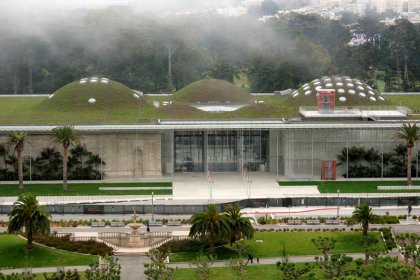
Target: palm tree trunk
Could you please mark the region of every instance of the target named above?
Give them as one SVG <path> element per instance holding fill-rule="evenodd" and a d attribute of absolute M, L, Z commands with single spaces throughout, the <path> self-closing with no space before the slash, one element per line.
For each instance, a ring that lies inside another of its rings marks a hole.
<path fill-rule="evenodd" d="M 18 189 L 19 191 L 23 191 L 24 188 L 23 183 L 23 168 L 22 155 L 22 151 L 18 150 L 18 159 L 17 157 L 18 163 L 18 176 L 19 184 Z"/>
<path fill-rule="evenodd" d="M 63 191 L 67 191 L 68 190 L 67 181 L 67 161 L 68 147 L 64 147 L 63 156 Z"/>
<path fill-rule="evenodd" d="M 411 171 L 412 159 L 412 146 L 413 145 L 409 144 L 407 146 L 407 185 L 410 186 L 412 185 Z"/>
<path fill-rule="evenodd" d="M 209 250 L 211 254 L 214 254 L 215 252 L 215 241 L 214 236 L 210 235 L 209 238 Z"/>
<path fill-rule="evenodd" d="M 368 235 L 369 223 L 363 223 L 362 228 L 363 226 L 363 236 L 367 236 Z"/>
<path fill-rule="evenodd" d="M 33 236 L 32 230 L 30 230 L 29 232 L 28 230 L 27 241 L 27 248 L 28 250 L 32 250 Z"/>

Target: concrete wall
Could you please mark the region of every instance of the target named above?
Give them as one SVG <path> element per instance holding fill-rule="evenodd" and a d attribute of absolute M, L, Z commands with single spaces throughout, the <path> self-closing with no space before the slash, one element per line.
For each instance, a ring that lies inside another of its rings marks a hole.
<path fill-rule="evenodd" d="M 143 133 L 134 133 L 104 132 L 93 134 L 83 134 L 83 138 L 81 144 L 86 146 L 87 150 L 95 154 L 99 154 L 106 164 L 102 166 L 106 178 L 130 178 L 153 177 L 162 176 L 161 149 L 161 133 L 157 132 Z M 52 143 L 48 135 L 44 134 L 37 134 L 33 133 L 28 135 L 28 140 L 24 147 L 23 157 L 31 155 L 34 159 L 38 156 L 43 148 L 49 147 L 53 147 L 63 155 L 63 148 Z M 0 142 L 7 142 L 7 137 L 3 134 L 0 138 Z M 0 160 L 0 167 L 3 167 L 3 160 Z"/>

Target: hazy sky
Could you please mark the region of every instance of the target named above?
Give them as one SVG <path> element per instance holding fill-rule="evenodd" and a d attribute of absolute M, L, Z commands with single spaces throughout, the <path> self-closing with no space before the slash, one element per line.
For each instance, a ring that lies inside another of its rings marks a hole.
<path fill-rule="evenodd" d="M 132 7 L 139 11 L 145 11 L 157 13 L 164 13 L 182 11 L 188 9 L 201 9 L 214 8 L 231 4 L 236 4 L 241 2 L 241 0 L 0 0 L 0 8 L 4 11 L 8 11 L 14 13 L 19 12 L 32 12 L 51 11 L 59 9 L 65 9 L 63 10 L 82 8 L 95 8 L 106 7 L 110 5 L 123 5 Z"/>

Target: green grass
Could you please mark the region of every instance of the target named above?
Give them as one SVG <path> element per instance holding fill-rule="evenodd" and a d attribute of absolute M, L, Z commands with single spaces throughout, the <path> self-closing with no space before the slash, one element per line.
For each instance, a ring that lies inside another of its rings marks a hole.
<path fill-rule="evenodd" d="M 203 79 L 190 84 L 176 92 L 171 100 L 186 102 L 215 102 L 213 101 L 224 102 L 228 101 L 231 102 L 242 102 L 251 101 L 252 99 L 249 93 L 238 87 L 226 81 L 214 79 Z"/>
<path fill-rule="evenodd" d="M 243 90 L 226 82 L 215 80 L 202 80 L 191 84 L 177 92 L 173 97 L 152 97 L 148 96 L 139 101 L 133 97 L 131 89 L 118 82 L 112 82 L 108 85 L 98 84 L 90 84 L 80 85 L 78 81 L 71 83 L 56 91 L 51 99 L 44 97 L 0 97 L 0 124 L 100 124 L 135 123 L 139 122 L 146 123 L 152 123 L 158 119 L 244 119 L 267 118 L 292 118 L 299 117 L 298 106 L 316 106 L 316 96 L 304 96 L 300 94 L 296 99 L 289 96 L 263 96 L 253 97 Z M 234 112 L 214 113 L 204 112 L 184 104 L 174 104 L 157 108 L 151 105 L 155 101 L 172 101 L 194 102 L 198 100 L 202 102 L 211 101 L 221 101 L 242 102 L 256 100 L 263 101 L 266 103 L 252 104 Z M 420 110 L 420 96 L 410 95 L 397 95 L 393 96 L 385 96 L 388 102 L 380 103 L 375 103 L 353 96 L 348 97 L 348 105 L 399 105 L 408 107 L 414 111 Z M 90 98 L 94 98 L 98 101 L 94 105 L 86 102 Z M 410 118 L 419 118 L 417 115 Z"/>
<path fill-rule="evenodd" d="M 247 266 L 246 274 L 245 279 L 255 280 L 258 279 L 270 280 L 273 279 L 281 279 L 280 277 L 281 273 L 274 264 L 272 265 L 251 265 Z M 241 279 L 233 270 L 227 267 L 221 267 L 217 268 L 211 268 L 211 280 L 224 280 L 228 279 L 232 280 Z M 175 280 L 193 279 L 197 279 L 193 269 L 177 269 L 175 272 Z"/>
<path fill-rule="evenodd" d="M 109 190 L 105 191 L 99 190 L 99 187 L 142 187 L 140 186 L 149 187 L 172 187 L 172 182 L 152 182 L 148 183 L 144 182 L 141 183 L 77 183 L 68 185 L 68 191 L 64 192 L 63 189 L 62 184 L 28 184 L 24 185 L 25 189 L 24 192 L 31 192 L 40 196 L 45 196 L 52 195 L 57 196 L 96 195 L 151 195 L 152 191 L 153 191 L 155 195 L 171 195 L 173 190 L 125 190 L 121 191 L 113 190 Z M 20 194 L 17 190 L 18 184 L 0 184 L 0 196 L 15 196 Z"/>
<path fill-rule="evenodd" d="M 377 190 L 377 186 L 405 186 L 407 181 L 301 181 L 303 182 L 295 181 L 289 181 L 287 182 L 279 182 L 280 187 L 285 186 L 293 186 L 314 185 L 318 185 L 318 190 L 322 193 L 337 193 L 337 190 L 340 190 L 340 193 L 402 193 L 419 192 L 419 190 Z M 413 181 L 413 185 L 420 185 L 420 181 Z"/>
<path fill-rule="evenodd" d="M 26 253 L 25 246 L 27 241 L 15 235 L 0 234 L 0 267 L 14 268 L 33 267 L 58 267 L 65 266 L 88 265 L 97 261 L 99 257 L 69 252 L 63 250 L 59 250 L 52 248 L 47 248 L 34 244 L 33 249 L 30 253 Z"/>
<path fill-rule="evenodd" d="M 246 267 L 243 280 L 290 280 L 283 277 L 282 274 L 275 264 L 265 265 L 251 264 Z M 240 280 L 241 278 L 238 274 L 228 267 L 212 267 L 211 270 L 211 278 L 209 279 L 216 280 Z M 177 269 L 175 272 L 175 280 L 193 279 L 197 279 L 193 269 Z M 325 272 L 314 266 L 314 267 L 311 271 L 315 275 L 312 277 L 309 276 L 310 273 L 305 274 L 298 279 L 327 279 Z M 356 266 L 354 262 L 349 265 L 349 269 L 353 270 Z M 415 276 L 412 276 L 407 279 L 412 280 L 417 279 Z M 305 265 L 303 264 L 299 264 L 298 262 L 297 267 Z"/>
<path fill-rule="evenodd" d="M 335 238 L 337 241 L 335 248 L 332 252 L 337 253 L 356 253 L 363 252 L 363 248 L 361 244 L 362 233 L 358 232 L 256 232 L 254 238 L 249 241 L 254 257 L 258 257 L 262 258 L 269 257 L 277 257 L 282 255 L 282 250 L 284 245 L 287 254 L 292 256 L 307 255 L 317 255 L 321 253 L 316 248 L 310 240 L 319 236 L 326 237 Z M 173 262 L 191 261 L 201 253 L 194 250 L 194 252 L 183 252 L 171 254 L 170 260 Z M 216 253 L 218 259 L 228 259 L 236 254 L 227 246 L 217 247 Z M 378 239 L 378 240 L 382 240 L 379 232 L 368 233 Z M 384 249 L 385 247 L 382 241 L 380 241 L 378 245 L 379 248 Z M 261 240 L 264 242 L 256 242 L 256 240 Z"/>

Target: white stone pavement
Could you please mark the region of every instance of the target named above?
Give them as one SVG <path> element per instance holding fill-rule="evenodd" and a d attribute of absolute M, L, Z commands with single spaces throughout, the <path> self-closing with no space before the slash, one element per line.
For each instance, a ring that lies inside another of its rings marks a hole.
<path fill-rule="evenodd" d="M 174 199 L 211 199 L 213 200 L 228 199 L 265 198 L 270 197 L 282 197 L 288 194 L 294 194 L 298 193 L 312 195 L 320 194 L 316 186 L 281 187 L 278 184 L 274 175 L 270 173 L 254 173 L 244 176 L 240 173 L 236 174 L 228 173 L 214 173 L 209 177 L 202 173 L 183 174 L 175 176 L 173 182 L 173 195 Z"/>

